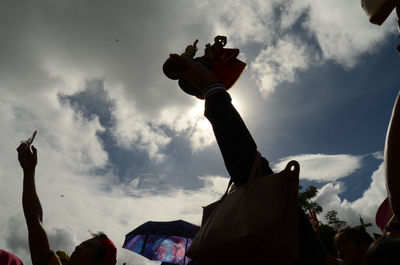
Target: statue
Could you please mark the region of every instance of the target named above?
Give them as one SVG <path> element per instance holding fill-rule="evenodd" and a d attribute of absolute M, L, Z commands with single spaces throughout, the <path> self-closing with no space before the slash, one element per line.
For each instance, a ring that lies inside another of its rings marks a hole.
<path fill-rule="evenodd" d="M 185 56 L 189 58 L 201 63 L 211 70 L 225 86 L 228 91 L 231 87 L 236 83 L 247 64 L 237 59 L 239 53 L 239 49 L 228 48 L 224 48 L 227 42 L 227 38 L 224 36 L 216 36 L 214 39 L 214 45 L 208 44 L 205 47 L 204 56 L 194 58 L 197 51 L 197 44 L 198 40 L 195 40 L 193 44 L 186 47 L 185 52 L 180 55 Z M 170 79 L 176 80 L 179 78 L 174 73 L 183 71 L 181 66 L 169 57 L 163 65 L 163 72 Z M 178 83 L 182 90 L 191 95 L 195 95 L 199 98 L 202 98 L 189 82 L 181 78 Z"/>

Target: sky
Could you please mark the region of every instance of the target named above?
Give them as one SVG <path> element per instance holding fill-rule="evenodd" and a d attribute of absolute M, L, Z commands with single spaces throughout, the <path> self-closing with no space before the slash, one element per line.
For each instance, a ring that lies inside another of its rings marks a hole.
<path fill-rule="evenodd" d="M 322 223 L 326 212 L 336 209 L 339 218 L 351 225 L 359 225 L 359 216 L 374 225 L 367 232 L 379 232 L 374 222 L 377 209 L 386 196 L 383 166 L 383 154 L 386 132 L 394 102 L 399 89 L 400 73 L 399 56 L 395 48 L 400 42 L 394 13 L 380 26 L 370 24 L 359 1 L 335 0 L 251 0 L 204 1 L 182 0 L 123 1 L 89 0 L 32 1 L 4 0 L 0 2 L 0 138 L 0 210 L 0 248 L 16 253 L 26 264 L 31 264 L 21 200 L 22 190 L 22 174 L 15 150 L 21 140 L 27 139 L 35 129 L 39 131 L 34 143 L 38 150 L 36 182 L 44 213 L 44 224 L 53 250 L 62 249 L 71 253 L 76 245 L 90 237 L 90 232 L 105 231 L 118 247 L 118 263 L 149 265 L 158 263 L 121 248 L 126 234 L 146 221 L 168 221 L 181 219 L 200 225 L 203 206 L 215 201 L 223 194 L 229 179 L 210 125 L 203 115 L 204 102 L 181 92 L 177 82 L 164 77 L 161 66 L 170 53 L 180 53 L 198 38 L 198 56 L 202 55 L 204 45 L 213 41 L 215 35 L 225 35 L 228 39 L 227 47 L 240 49 L 239 58 L 248 65 L 240 79 L 229 91 L 237 108 L 257 143 L 258 149 L 270 162 L 271 167 L 277 172 L 283 169 L 288 161 L 294 159 L 300 163 L 300 184 L 304 187 L 315 185 L 319 191 L 315 201 L 324 208 L 319 218 Z"/>

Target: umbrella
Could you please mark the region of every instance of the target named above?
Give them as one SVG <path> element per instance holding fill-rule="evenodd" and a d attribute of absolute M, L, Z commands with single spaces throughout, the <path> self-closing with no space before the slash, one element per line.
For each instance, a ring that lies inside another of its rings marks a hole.
<path fill-rule="evenodd" d="M 192 242 L 192 240 L 201 227 L 181 220 L 175 220 L 177 221 L 163 222 L 148 221 L 135 229 L 126 235 L 124 245 L 123 243 L 123 248 L 130 250 L 143 256 L 151 260 L 155 260 L 173 264 L 186 265 L 190 262 L 190 258 L 186 257 L 185 254 Z"/>
<path fill-rule="evenodd" d="M 382 231 L 383 233 L 384 229 L 393 215 L 393 212 L 391 208 L 387 197 L 380 205 L 376 214 L 376 218 L 375 220 L 377 225 Z"/>

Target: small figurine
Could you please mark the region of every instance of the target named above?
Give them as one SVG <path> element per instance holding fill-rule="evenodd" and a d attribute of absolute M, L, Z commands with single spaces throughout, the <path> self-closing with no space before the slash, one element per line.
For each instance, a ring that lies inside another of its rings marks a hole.
<path fill-rule="evenodd" d="M 193 44 L 186 47 L 185 52 L 180 55 L 183 56 L 187 56 L 187 57 L 203 64 L 214 73 L 225 86 L 227 90 L 232 87 L 239 78 L 246 66 L 246 64 L 236 58 L 239 53 L 239 49 L 224 48 L 227 42 L 227 38 L 224 36 L 215 36 L 213 45 L 207 44 L 205 47 L 204 55 L 200 57 L 194 58 L 197 51 L 197 44 L 198 40 L 195 40 Z M 173 60 L 169 58 L 163 65 L 163 72 L 170 79 L 176 80 L 179 78 L 174 73 L 183 71 L 182 66 L 181 66 Z M 194 89 L 192 85 L 187 81 L 181 78 L 178 83 L 182 90 L 191 95 L 195 95 L 199 98 L 203 98 L 202 95 L 198 95 L 198 90 Z"/>

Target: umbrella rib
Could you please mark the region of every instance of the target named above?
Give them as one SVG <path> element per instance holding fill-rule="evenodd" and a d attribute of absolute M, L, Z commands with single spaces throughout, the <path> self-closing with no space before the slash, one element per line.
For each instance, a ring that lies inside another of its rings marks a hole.
<path fill-rule="evenodd" d="M 144 253 L 144 249 L 147 242 L 148 236 L 147 234 L 144 239 L 143 246 L 142 244 L 141 252 L 139 253 Z"/>
<path fill-rule="evenodd" d="M 183 265 L 186 265 L 186 254 L 188 242 L 189 241 L 187 237 L 186 239 L 185 246 L 185 251 Z"/>

